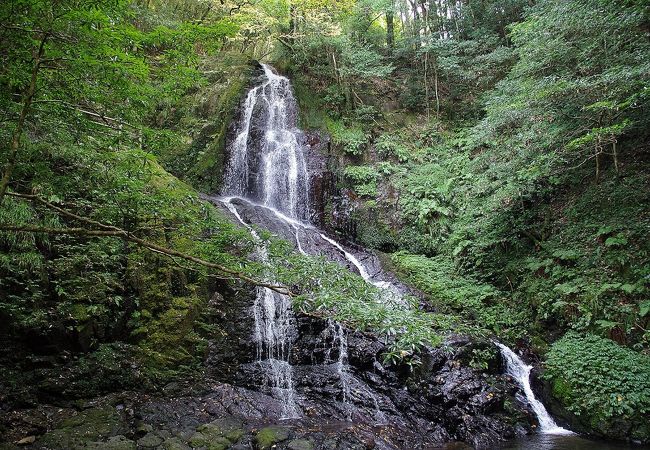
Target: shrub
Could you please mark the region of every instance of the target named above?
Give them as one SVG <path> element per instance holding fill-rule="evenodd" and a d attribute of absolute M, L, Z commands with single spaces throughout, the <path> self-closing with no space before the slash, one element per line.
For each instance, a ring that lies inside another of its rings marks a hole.
<path fill-rule="evenodd" d="M 339 121 L 328 121 L 328 131 L 330 132 L 333 143 L 340 147 L 344 152 L 353 155 L 358 155 L 362 154 L 366 143 L 369 138 L 362 128 L 356 125 L 348 126 Z"/>
<path fill-rule="evenodd" d="M 352 182 L 356 193 L 361 196 L 373 197 L 377 195 L 377 179 L 379 175 L 376 169 L 371 166 L 347 166 L 344 172 L 344 176 Z"/>
<path fill-rule="evenodd" d="M 554 395 L 572 412 L 597 432 L 603 431 L 608 428 L 623 428 L 613 423 L 623 420 L 631 423 L 632 437 L 648 439 L 647 416 L 650 411 L 650 360 L 648 356 L 618 345 L 612 341 L 592 334 L 582 335 L 575 332 L 569 332 L 561 339 L 553 344 L 547 356 L 545 378 L 551 381 Z"/>

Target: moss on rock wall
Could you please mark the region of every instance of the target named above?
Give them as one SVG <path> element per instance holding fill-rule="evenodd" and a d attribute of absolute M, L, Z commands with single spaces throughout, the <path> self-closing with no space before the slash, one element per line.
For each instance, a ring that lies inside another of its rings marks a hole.
<path fill-rule="evenodd" d="M 203 63 L 204 82 L 194 90 L 190 92 L 177 104 L 163 107 L 156 118 L 157 126 L 171 130 L 170 139 L 158 148 L 156 152 L 161 162 L 170 172 L 189 183 L 201 192 L 215 192 L 219 190 L 226 158 L 225 148 L 228 129 L 252 75 L 255 62 L 242 54 L 225 52 L 210 58 Z"/>

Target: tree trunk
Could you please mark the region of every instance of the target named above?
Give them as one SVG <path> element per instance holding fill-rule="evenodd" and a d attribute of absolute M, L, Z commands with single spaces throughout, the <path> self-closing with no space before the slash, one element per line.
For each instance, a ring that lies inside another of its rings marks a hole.
<path fill-rule="evenodd" d="M 392 50 L 394 46 L 394 12 L 391 10 L 385 12 L 386 20 L 386 26 L 387 24 L 386 33 L 386 41 L 388 48 Z"/>
<path fill-rule="evenodd" d="M 30 83 L 23 98 L 23 103 L 20 115 L 12 136 L 8 161 L 5 167 L 4 173 L 0 182 L 0 205 L 1 205 L 6 192 L 14 169 L 16 165 L 18 152 L 26 119 L 35 93 L 38 74 L 44 52 L 44 47 L 49 35 L 46 33 L 42 35 L 38 50 L 34 52 L 34 56 Z"/>

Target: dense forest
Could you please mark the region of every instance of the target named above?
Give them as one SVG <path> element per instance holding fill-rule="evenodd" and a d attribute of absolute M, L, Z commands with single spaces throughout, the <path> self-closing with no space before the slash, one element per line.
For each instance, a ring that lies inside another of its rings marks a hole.
<path fill-rule="evenodd" d="M 650 443 L 650 4 L 638 0 L 4 0 L 0 10 L 0 448 L 335 449 L 467 448 L 616 448 L 621 442 Z M 556 437 L 542 445 L 532 438 L 545 431 Z"/>

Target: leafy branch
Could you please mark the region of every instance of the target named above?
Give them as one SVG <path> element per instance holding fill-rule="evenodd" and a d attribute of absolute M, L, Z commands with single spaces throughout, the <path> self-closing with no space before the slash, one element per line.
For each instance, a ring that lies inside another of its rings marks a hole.
<path fill-rule="evenodd" d="M 92 229 L 79 227 L 69 228 L 58 228 L 24 225 L 18 225 L 0 224 L 0 231 L 15 232 L 42 233 L 56 235 L 69 235 L 85 237 L 104 237 L 108 236 L 117 237 L 154 252 L 162 254 L 172 259 L 179 258 L 223 273 L 259 287 L 267 288 L 284 295 L 295 298 L 296 294 L 286 287 L 261 281 L 251 277 L 244 273 L 230 269 L 224 266 L 172 249 L 154 243 L 137 237 L 128 231 L 118 227 L 110 225 L 67 211 L 36 195 L 7 192 L 6 195 L 32 201 L 52 210 L 61 215 L 99 229 Z"/>

